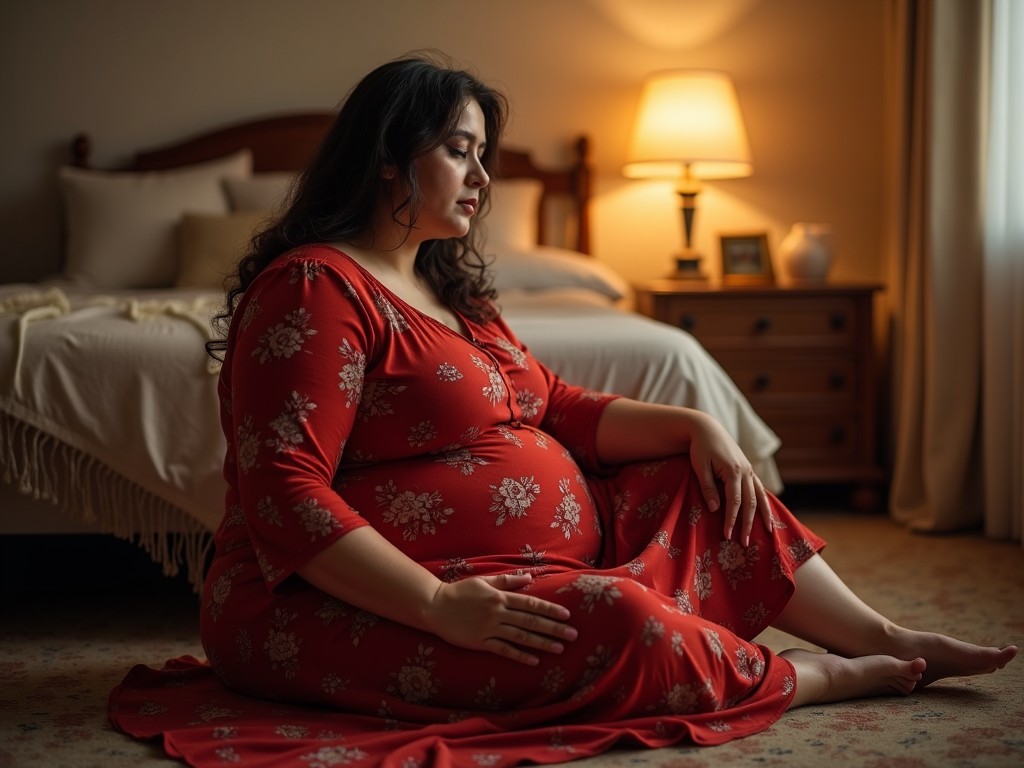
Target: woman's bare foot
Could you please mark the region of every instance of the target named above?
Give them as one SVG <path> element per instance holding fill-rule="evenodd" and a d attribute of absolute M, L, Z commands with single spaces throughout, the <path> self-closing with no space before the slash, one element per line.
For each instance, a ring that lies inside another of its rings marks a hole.
<path fill-rule="evenodd" d="M 968 676 L 992 673 L 1002 668 L 1018 654 L 1017 646 L 1010 645 L 1000 648 L 976 645 L 936 633 L 915 631 L 898 628 L 892 634 L 892 644 L 885 650 L 898 658 L 909 659 L 920 657 L 927 661 L 927 668 L 918 687 L 923 687 L 937 680 L 949 677 Z"/>
<path fill-rule="evenodd" d="M 791 663 L 796 671 L 797 681 L 796 689 L 790 708 L 812 703 L 833 702 L 875 696 L 910 694 L 921 680 L 927 663 L 922 657 L 907 661 L 884 655 L 866 656 L 850 659 L 828 653 L 821 653 L 798 649 L 789 649 L 779 654 Z"/>

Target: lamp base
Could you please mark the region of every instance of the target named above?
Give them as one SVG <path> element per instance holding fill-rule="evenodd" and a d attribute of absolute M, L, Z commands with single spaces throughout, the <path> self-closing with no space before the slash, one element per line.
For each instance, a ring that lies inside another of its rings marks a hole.
<path fill-rule="evenodd" d="M 702 259 L 699 255 L 693 254 L 681 254 L 674 259 L 675 267 L 674 271 L 667 276 L 672 279 L 676 279 L 694 281 L 708 281 L 707 276 L 701 272 L 701 263 Z"/>

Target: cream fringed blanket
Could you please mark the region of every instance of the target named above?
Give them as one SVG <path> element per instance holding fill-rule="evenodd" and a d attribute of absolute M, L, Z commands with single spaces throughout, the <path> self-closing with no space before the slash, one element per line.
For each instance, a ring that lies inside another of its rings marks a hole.
<path fill-rule="evenodd" d="M 5 286 L 0 295 L 0 477 L 24 493 L 51 502 L 78 519 L 123 538 L 134 538 L 170 576 L 184 566 L 190 581 L 198 590 L 205 561 L 223 505 L 224 485 L 220 474 L 224 447 L 219 425 L 215 370 L 202 348 L 210 333 L 210 318 L 220 299 L 219 295 L 181 292 L 145 296 L 79 294 L 56 287 Z"/>

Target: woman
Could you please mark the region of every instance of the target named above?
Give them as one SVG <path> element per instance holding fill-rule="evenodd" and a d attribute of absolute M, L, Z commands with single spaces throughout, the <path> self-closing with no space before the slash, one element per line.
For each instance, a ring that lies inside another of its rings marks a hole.
<path fill-rule="evenodd" d="M 590 392 L 565 384 L 529 355 L 499 316 L 475 238 L 507 109 L 502 96 L 467 74 L 412 57 L 379 67 L 354 88 L 281 219 L 258 237 L 242 264 L 222 319 L 230 321 L 220 385 L 229 492 L 202 606 L 201 633 L 211 666 L 230 693 L 203 683 L 204 668 L 190 668 L 172 694 L 138 678 L 113 697 L 114 722 L 134 734 L 165 732 L 169 750 L 200 766 L 264 750 L 276 739 L 281 764 L 358 760 L 362 764 L 472 763 L 485 750 L 490 765 L 557 761 L 599 753 L 623 738 L 654 747 L 687 739 L 710 745 L 765 729 L 791 706 L 870 695 L 906 694 L 941 677 L 993 671 L 1013 658 L 1017 648 L 987 648 L 895 626 L 853 596 L 817 553 L 825 544 L 767 493 L 724 428 L 702 413 Z M 294 724 L 295 712 L 256 699 L 323 705 L 333 710 L 327 752 L 287 752 L 290 737 L 314 737 Z M 831 650 L 829 654 L 793 650 L 777 655 L 750 640 L 770 624 Z M 139 696 L 160 711 L 126 715 Z"/>

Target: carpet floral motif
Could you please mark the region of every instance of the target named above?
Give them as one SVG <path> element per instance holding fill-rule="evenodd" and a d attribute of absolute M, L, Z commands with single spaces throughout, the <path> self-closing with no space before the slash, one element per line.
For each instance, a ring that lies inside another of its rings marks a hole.
<path fill-rule="evenodd" d="M 198 638 L 196 598 L 183 589 L 157 590 L 152 593 L 5 597 L 0 636 L 0 768 L 168 768 L 182 764 L 165 756 L 159 744 L 139 743 L 114 731 L 106 721 L 106 696 L 136 662 L 159 666 L 167 659 L 186 654 L 204 656 Z M 767 732 L 712 748 L 686 746 L 652 751 L 620 750 L 573 764 L 577 768 L 726 768 L 733 766 L 863 766 L 867 768 L 1004 767 L 1024 765 L 1024 660 L 1018 660 L 996 675 L 940 682 L 907 698 L 874 699 L 792 710 Z M 1024 643 L 1024 550 L 1017 544 L 990 541 L 975 535 L 923 536 L 910 534 L 883 517 L 820 513 L 805 515 L 805 520 L 831 543 L 824 555 L 856 592 L 887 615 L 908 626 L 937 629 L 985 644 Z M 778 650 L 791 646 L 812 647 L 769 629 L 759 640 Z"/>

